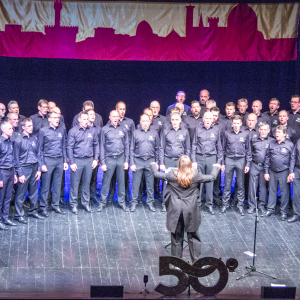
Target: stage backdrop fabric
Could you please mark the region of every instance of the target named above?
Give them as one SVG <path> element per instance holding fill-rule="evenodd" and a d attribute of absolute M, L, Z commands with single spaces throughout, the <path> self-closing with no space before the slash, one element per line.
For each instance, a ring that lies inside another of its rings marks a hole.
<path fill-rule="evenodd" d="M 297 27 L 299 15 L 299 3 L 257 4 L 245 4 L 195 3 L 191 5 L 183 3 L 118 2 L 94 2 L 66 1 L 62 2 L 22 0 L 0 0 L 0 55 L 12 57 L 58 58 L 75 59 L 114 60 L 171 61 L 282 61 L 297 60 Z"/>

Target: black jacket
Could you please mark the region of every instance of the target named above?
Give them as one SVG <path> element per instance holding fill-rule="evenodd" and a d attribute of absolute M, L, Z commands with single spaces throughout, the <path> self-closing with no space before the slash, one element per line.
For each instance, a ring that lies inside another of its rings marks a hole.
<path fill-rule="evenodd" d="M 174 169 L 167 173 L 163 173 L 158 171 L 155 163 L 150 164 L 151 170 L 155 177 L 164 180 L 168 181 L 166 188 L 165 194 L 167 213 L 167 228 L 170 232 L 175 233 L 175 232 L 180 214 L 183 213 L 185 232 L 193 232 L 197 231 L 201 223 L 201 216 L 198 201 L 199 192 L 198 185 L 199 182 L 209 182 L 215 180 L 219 172 L 219 168 L 215 166 L 213 167 L 211 175 L 205 175 L 195 169 L 195 173 L 192 185 L 188 188 L 184 188 L 179 185 L 177 178 L 174 173 Z"/>

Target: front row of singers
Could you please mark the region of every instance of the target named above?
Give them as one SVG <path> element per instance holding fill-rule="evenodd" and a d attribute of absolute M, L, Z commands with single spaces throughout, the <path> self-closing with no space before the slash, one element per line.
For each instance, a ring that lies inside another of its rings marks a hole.
<path fill-rule="evenodd" d="M 79 189 L 81 193 L 81 203 L 86 212 L 92 212 L 90 201 L 90 191 L 97 183 L 97 172 L 100 164 L 103 171 L 103 177 L 98 212 L 102 211 L 106 208 L 108 196 L 115 172 L 118 185 L 118 204 L 126 212 L 134 212 L 138 203 L 142 174 L 146 180 L 147 204 L 151 211 L 155 211 L 154 202 L 154 177 L 150 164 L 155 162 L 162 172 L 169 168 L 177 168 L 180 157 L 184 155 L 190 157 L 194 168 L 198 169 L 199 174 L 210 174 L 214 164 L 220 164 L 225 176 L 225 185 L 220 214 L 224 214 L 230 205 L 231 189 L 234 172 L 236 172 L 236 193 L 238 212 L 244 216 L 245 184 L 248 189 L 249 214 L 255 210 L 255 197 L 259 189 L 258 206 L 263 216 L 270 216 L 275 213 L 278 184 L 281 192 L 281 219 L 286 220 L 288 216 L 288 207 L 290 196 L 289 183 L 293 181 L 293 207 L 294 215 L 287 221 L 292 222 L 300 219 L 300 168 L 299 139 L 295 146 L 287 137 L 286 126 L 278 125 L 275 131 L 275 139 L 268 136 L 270 131 L 268 123 L 261 123 L 258 129 L 249 127 L 243 129 L 241 116 L 236 115 L 232 117 L 232 127 L 225 131 L 217 122 L 213 122 L 213 112 L 206 112 L 201 123 L 196 128 L 192 137 L 181 119 L 180 112 L 173 112 L 160 133 L 151 129 L 151 119 L 145 112 L 140 118 L 140 124 L 129 137 L 127 127 L 119 123 L 119 113 L 113 109 L 110 114 L 108 124 L 103 127 L 90 125 L 89 112 L 83 110 L 78 116 L 78 124 L 71 129 L 67 135 L 65 127 L 60 124 L 60 114 L 52 111 L 48 117 L 48 125 L 41 128 L 37 135 L 33 135 L 33 121 L 27 117 L 21 121 L 22 133 L 15 132 L 9 122 L 1 122 L 0 155 L 0 229 L 7 229 L 6 225 L 15 225 L 9 218 L 9 209 L 13 191 L 15 195 L 15 220 L 27 224 L 23 207 L 27 191 L 30 204 L 28 215 L 38 219 L 48 217 L 48 205 L 57 213 L 66 214 L 59 207 L 60 194 L 64 183 L 64 170 L 68 170 L 68 160 L 71 168 L 71 177 L 69 203 L 72 213 L 78 215 Z M 215 196 L 219 196 L 220 182 L 220 173 L 215 180 L 206 183 L 205 207 L 210 214 L 214 214 L 213 204 Z M 131 209 L 126 206 L 125 195 L 125 172 L 130 167 L 133 174 Z M 203 197 L 204 183 L 200 184 L 199 200 Z M 40 201 L 38 201 L 38 182 L 41 177 Z M 162 201 L 162 212 L 166 211 L 165 195 Z M 47 201 L 52 186 L 52 203 Z M 267 182 L 269 182 L 269 199 L 267 203 Z M 171 183 L 164 181 L 164 190 L 167 190 L 166 185 Z M 250 178 L 244 179 L 248 173 Z"/>

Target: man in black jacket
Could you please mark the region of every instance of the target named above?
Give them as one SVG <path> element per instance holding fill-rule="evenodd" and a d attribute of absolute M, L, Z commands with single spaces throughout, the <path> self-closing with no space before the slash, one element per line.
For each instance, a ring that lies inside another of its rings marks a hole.
<path fill-rule="evenodd" d="M 8 219 L 10 203 L 12 195 L 13 185 L 17 182 L 17 178 L 15 175 L 14 165 L 13 148 L 13 144 L 10 138 L 13 134 L 13 130 L 12 125 L 8 122 L 4 121 L 1 125 L 2 134 L 0 137 L 0 230 L 7 230 L 7 226 L 6 228 L 5 225 L 15 226 L 15 224 Z"/>
<path fill-rule="evenodd" d="M 28 197 L 30 200 L 29 216 L 38 219 L 45 219 L 38 214 L 38 181 L 41 176 L 41 161 L 40 148 L 38 138 L 33 134 L 33 124 L 32 120 L 28 118 L 24 118 L 21 123 L 23 131 L 21 135 L 17 137 L 14 143 L 14 157 L 16 168 L 16 172 L 18 176 L 18 181 L 15 198 L 15 209 L 16 207 L 15 219 L 21 223 L 26 224 L 27 222 L 24 217 L 23 203 L 24 203 L 27 190 L 28 190 Z"/>

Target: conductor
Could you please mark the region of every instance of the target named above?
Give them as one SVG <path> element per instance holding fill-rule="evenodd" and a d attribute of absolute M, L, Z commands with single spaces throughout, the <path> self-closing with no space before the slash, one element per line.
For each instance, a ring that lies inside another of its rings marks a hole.
<path fill-rule="evenodd" d="M 201 218 L 200 211 L 197 199 L 199 195 L 198 183 L 203 182 L 203 183 L 213 181 L 216 179 L 220 168 L 220 164 L 214 164 L 210 175 L 205 175 L 196 169 L 192 169 L 192 161 L 188 156 L 184 155 L 179 158 L 178 169 L 172 169 L 167 173 L 159 172 L 156 163 L 151 163 L 150 168 L 156 178 L 168 181 L 165 194 L 167 214 L 167 228 L 171 233 L 171 255 L 182 258 L 184 235 L 184 231 L 187 232 L 187 236 L 192 263 L 199 259 L 201 254 L 201 241 L 198 233 L 198 229 L 201 223 Z"/>

